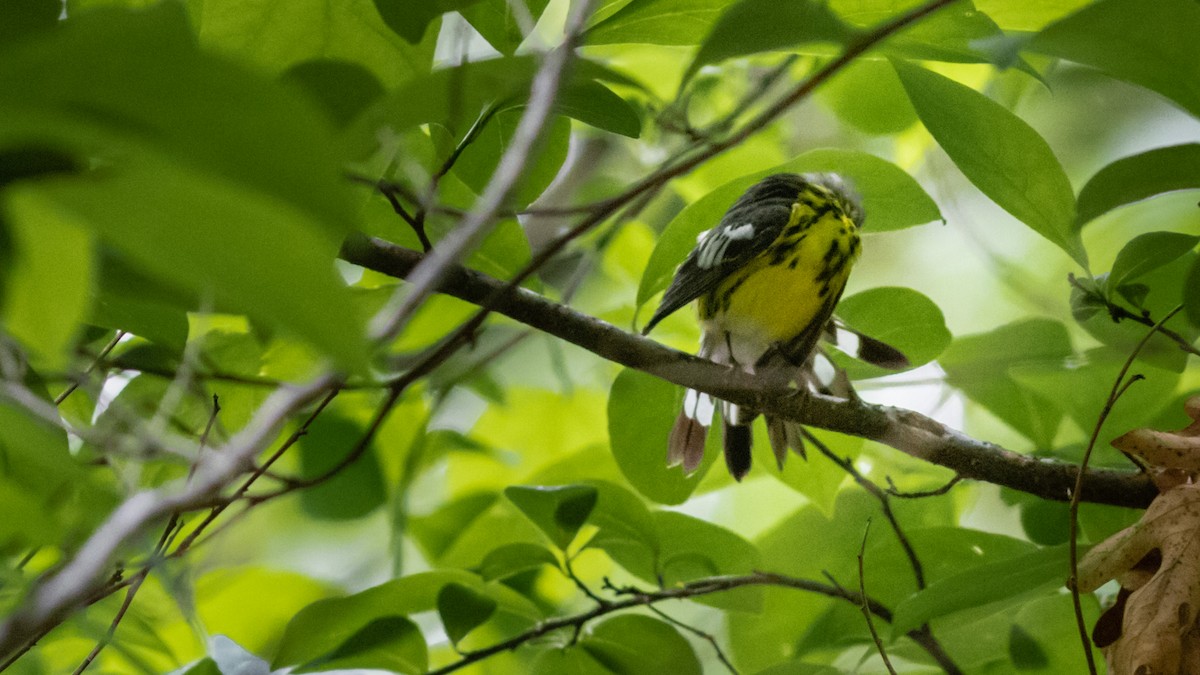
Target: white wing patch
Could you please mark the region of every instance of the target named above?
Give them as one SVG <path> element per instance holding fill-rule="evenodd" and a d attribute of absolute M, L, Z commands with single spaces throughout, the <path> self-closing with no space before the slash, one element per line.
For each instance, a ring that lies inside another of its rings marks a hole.
<path fill-rule="evenodd" d="M 746 223 L 730 229 L 724 235 L 731 240 L 746 240 L 750 239 L 754 236 L 755 230 L 753 223 Z"/>
<path fill-rule="evenodd" d="M 754 223 L 746 223 L 720 232 L 712 230 L 702 233 L 699 239 L 698 253 L 696 263 L 701 269 L 709 269 L 720 264 L 724 259 L 725 254 L 731 242 L 751 239 L 755 233 Z M 707 236 L 714 232 L 715 236 Z"/>

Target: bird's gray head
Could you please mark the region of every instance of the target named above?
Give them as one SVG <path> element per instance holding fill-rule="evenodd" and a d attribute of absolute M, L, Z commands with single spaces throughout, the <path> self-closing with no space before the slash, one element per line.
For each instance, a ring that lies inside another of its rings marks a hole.
<path fill-rule="evenodd" d="M 803 180 L 810 184 L 827 190 L 832 198 L 840 205 L 845 215 L 851 219 L 858 228 L 863 227 L 865 215 L 860 196 L 851 183 L 840 175 L 835 173 L 809 173 L 802 175 Z"/>

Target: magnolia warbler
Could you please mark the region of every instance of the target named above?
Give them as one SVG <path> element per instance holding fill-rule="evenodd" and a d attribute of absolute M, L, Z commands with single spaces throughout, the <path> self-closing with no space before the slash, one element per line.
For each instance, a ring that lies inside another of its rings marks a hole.
<path fill-rule="evenodd" d="M 832 330 L 831 318 L 853 265 L 861 253 L 860 231 L 865 215 L 858 195 L 839 175 L 827 174 L 774 174 L 753 185 L 733 204 L 716 227 L 700 234 L 696 246 L 679 267 L 658 308 L 642 332 L 646 334 L 663 318 L 696 299 L 703 330 L 699 356 L 757 373 L 773 368 L 791 369 L 789 380 L 813 387 L 812 360 L 821 336 Z M 713 406 L 707 398 L 690 390 L 668 440 L 668 461 L 690 473 L 700 465 Z M 728 470 L 738 481 L 750 470 L 751 425 L 758 412 L 721 401 L 724 454 Z M 770 444 L 781 469 L 789 446 L 803 456 L 802 430 L 793 423 L 767 417 Z M 904 357 L 893 348 L 859 334 L 882 362 L 904 363 Z"/>

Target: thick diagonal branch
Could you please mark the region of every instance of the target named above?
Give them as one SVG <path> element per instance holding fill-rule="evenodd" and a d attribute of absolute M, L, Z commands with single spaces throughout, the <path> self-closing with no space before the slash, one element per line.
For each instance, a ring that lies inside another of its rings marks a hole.
<path fill-rule="evenodd" d="M 456 266 L 440 285 L 440 291 L 475 304 L 490 302 L 492 310 L 585 349 L 605 359 L 720 398 L 807 425 L 878 441 L 922 460 L 951 469 L 966 478 L 989 482 L 1057 501 L 1069 501 L 1078 467 L 1067 462 L 1029 457 L 971 437 L 916 412 L 903 409 L 817 395 L 798 397 L 794 391 L 765 387 L 756 377 L 667 347 L 566 307 L 522 288 L 496 295 L 504 286 L 502 281 Z M 1148 478 L 1135 472 L 1088 469 L 1079 498 L 1084 501 L 1139 508 L 1147 506 L 1157 492 Z M 346 261 L 403 279 L 423 259 L 421 254 L 379 239 L 356 236 L 348 240 L 340 253 Z"/>

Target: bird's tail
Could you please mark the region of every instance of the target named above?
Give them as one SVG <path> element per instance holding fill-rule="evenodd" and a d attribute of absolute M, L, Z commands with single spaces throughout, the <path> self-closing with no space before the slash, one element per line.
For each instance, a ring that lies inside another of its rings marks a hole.
<path fill-rule="evenodd" d="M 668 467 L 681 465 L 687 474 L 694 472 L 702 463 L 709 425 L 713 414 L 713 403 L 711 397 L 689 389 L 685 396 L 684 404 L 675 422 L 668 439 Z"/>
<path fill-rule="evenodd" d="M 739 420 L 736 410 L 732 410 L 730 415 L 723 415 L 723 439 L 724 455 L 728 471 L 738 482 L 748 473 L 751 466 L 752 432 L 751 420 Z M 734 406 L 727 406 L 723 412 Z"/>

